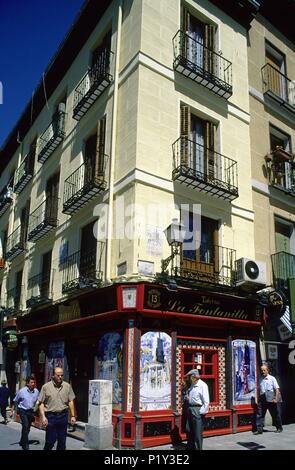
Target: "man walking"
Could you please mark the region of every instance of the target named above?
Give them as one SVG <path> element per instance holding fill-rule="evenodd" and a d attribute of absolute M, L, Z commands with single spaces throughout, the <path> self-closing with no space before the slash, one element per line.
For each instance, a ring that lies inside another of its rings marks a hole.
<path fill-rule="evenodd" d="M 43 427 L 46 428 L 46 433 L 44 450 L 52 450 L 57 440 L 57 445 L 56 450 L 66 450 L 66 441 L 68 418 L 68 412 L 70 409 L 71 417 L 71 423 L 73 427 L 76 422 L 74 403 L 75 396 L 73 391 L 71 385 L 63 381 L 63 369 L 59 368 L 55 368 L 53 374 L 52 380 L 49 382 L 43 385 L 39 397 L 39 412 Z"/>
<path fill-rule="evenodd" d="M 187 448 L 189 450 L 202 450 L 203 446 L 203 421 L 204 415 L 208 412 L 210 399 L 209 398 L 209 393 L 207 384 L 200 379 L 199 371 L 196 368 L 188 372 L 187 376 L 189 376 L 191 385 L 189 387 L 186 399 L 188 401 L 186 429 L 188 437 Z"/>
<path fill-rule="evenodd" d="M 34 422 L 34 409 L 38 398 L 39 392 L 36 387 L 35 376 L 27 377 L 26 386 L 19 390 L 13 400 L 18 409 L 22 426 L 21 438 L 19 443 L 23 450 L 29 450 L 29 440 L 28 438 L 32 422 Z M 10 414 L 13 415 L 13 407 Z"/>
<path fill-rule="evenodd" d="M 263 433 L 263 428 L 265 415 L 267 410 L 269 410 L 273 420 L 274 425 L 277 427 L 275 432 L 279 433 L 283 431 L 281 418 L 280 413 L 278 406 L 279 395 L 280 393 L 279 386 L 277 381 L 274 377 L 269 374 L 269 369 L 267 365 L 261 365 L 261 371 L 262 377 L 260 381 L 259 388 L 259 393 L 258 408 L 256 418 L 256 424 L 257 430 L 253 433 L 256 435 Z"/>
<path fill-rule="evenodd" d="M 4 419 L 3 424 L 7 425 L 6 424 L 8 423 L 6 411 L 7 407 L 9 404 L 9 399 L 11 399 L 11 392 L 9 388 L 8 389 L 6 380 L 2 380 L 1 382 L 0 391 L 0 408 L 1 414 Z"/>

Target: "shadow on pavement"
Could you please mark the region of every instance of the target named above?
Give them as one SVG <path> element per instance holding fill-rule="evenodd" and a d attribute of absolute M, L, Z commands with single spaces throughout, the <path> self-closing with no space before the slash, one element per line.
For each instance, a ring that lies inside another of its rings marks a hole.
<path fill-rule="evenodd" d="M 247 448 L 249 450 L 256 450 L 261 449 L 266 447 L 264 445 L 258 444 L 254 442 L 237 442 L 237 444 Z"/>

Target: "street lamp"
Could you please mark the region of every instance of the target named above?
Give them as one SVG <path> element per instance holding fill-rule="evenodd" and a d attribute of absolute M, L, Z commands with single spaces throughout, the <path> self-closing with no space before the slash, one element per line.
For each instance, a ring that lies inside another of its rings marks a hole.
<path fill-rule="evenodd" d="M 171 261 L 171 272 L 174 273 L 174 263 L 175 259 L 180 253 L 180 249 L 185 239 L 185 229 L 184 225 L 175 218 L 174 218 L 171 223 L 164 231 L 168 243 L 171 248 L 171 255 L 165 259 L 161 261 L 162 274 L 167 274 L 167 269 Z"/>

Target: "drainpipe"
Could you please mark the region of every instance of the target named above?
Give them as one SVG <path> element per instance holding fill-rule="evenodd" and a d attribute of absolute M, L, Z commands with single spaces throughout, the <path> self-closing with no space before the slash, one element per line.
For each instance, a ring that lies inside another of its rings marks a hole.
<path fill-rule="evenodd" d="M 113 225 L 113 208 L 114 186 L 115 159 L 116 151 L 117 116 L 119 79 L 119 65 L 120 53 L 121 37 L 122 15 L 122 0 L 120 0 L 118 5 L 117 30 L 114 75 L 114 82 L 113 103 L 112 114 L 111 147 L 110 151 L 109 194 L 109 205 L 107 219 L 107 229 L 106 252 L 106 257 L 105 278 L 106 282 L 110 282 L 111 272 L 111 255 L 112 247 Z"/>

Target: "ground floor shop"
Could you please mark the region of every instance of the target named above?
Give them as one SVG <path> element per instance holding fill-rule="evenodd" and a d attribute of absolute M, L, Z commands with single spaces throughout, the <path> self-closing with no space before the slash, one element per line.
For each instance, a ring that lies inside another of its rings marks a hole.
<path fill-rule="evenodd" d="M 70 381 L 76 394 L 76 404 L 78 420 L 87 422 L 88 410 L 88 381 L 94 378 L 111 380 L 113 384 L 113 410 L 114 444 L 118 447 L 129 447 L 142 448 L 185 439 L 182 415 L 182 378 L 190 369 L 197 368 L 203 380 L 208 384 L 210 395 L 210 409 L 205 419 L 205 435 L 225 434 L 252 429 L 256 401 L 259 370 L 259 338 L 263 315 L 262 307 L 253 300 L 220 293 L 186 289 L 171 291 L 161 285 L 141 283 L 139 284 L 117 285 L 102 289 L 61 306 L 51 307 L 48 311 L 31 313 L 18 321 L 18 333 L 21 341 L 21 379 L 33 371 L 36 375 L 39 387 L 50 378 L 54 367 L 59 366 L 64 368 L 66 380 Z"/>

